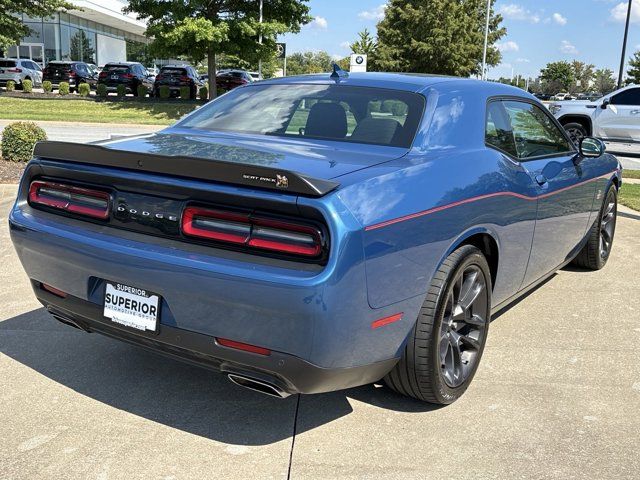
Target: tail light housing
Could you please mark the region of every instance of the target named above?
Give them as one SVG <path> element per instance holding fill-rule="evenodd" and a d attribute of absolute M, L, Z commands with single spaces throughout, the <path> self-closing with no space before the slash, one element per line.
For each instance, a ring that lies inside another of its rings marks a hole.
<path fill-rule="evenodd" d="M 157 74 L 159 75 L 156 75 L 155 79 L 158 80 L 159 80 L 163 79 L 163 75 L 161 74 Z"/>
<path fill-rule="evenodd" d="M 205 208 L 189 206 L 183 212 L 181 225 L 183 235 L 230 245 L 234 245 L 265 252 L 269 252 L 311 259 L 320 257 L 325 251 L 325 237 L 318 227 L 293 221 L 276 219 L 252 213 L 241 213 L 219 209 Z"/>
<path fill-rule="evenodd" d="M 183 82 L 188 82 L 190 81 L 190 77 L 183 75 L 184 76 L 180 76 L 180 81 Z"/>
<path fill-rule="evenodd" d="M 134 78 L 134 75 L 130 73 L 124 73 L 126 74 L 122 74 L 121 77 L 125 79 L 130 79 Z"/>
<path fill-rule="evenodd" d="M 108 192 L 54 182 L 37 180 L 30 183 L 29 196 L 29 203 L 36 207 L 40 206 L 47 207 L 89 217 L 103 220 L 108 218 L 110 213 L 110 196 Z"/>
<path fill-rule="evenodd" d="M 103 71 L 99 73 L 99 78 L 106 78 L 107 76 L 107 72 Z"/>

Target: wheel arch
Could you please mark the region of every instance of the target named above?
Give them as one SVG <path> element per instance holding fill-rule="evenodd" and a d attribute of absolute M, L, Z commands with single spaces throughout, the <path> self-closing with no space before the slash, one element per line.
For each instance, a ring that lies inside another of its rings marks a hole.
<path fill-rule="evenodd" d="M 495 287 L 499 269 L 499 255 L 500 249 L 497 237 L 493 232 L 486 228 L 475 228 L 464 233 L 454 241 L 439 262 L 438 268 L 452 252 L 465 245 L 472 245 L 478 248 L 483 254 L 487 260 L 490 269 L 492 286 L 492 291 Z"/>
<path fill-rule="evenodd" d="M 582 125 L 587 131 L 587 135 L 593 135 L 593 124 L 592 119 L 588 115 L 574 114 L 566 114 L 568 115 L 561 116 L 558 120 L 563 126 L 569 123 L 578 123 Z"/>

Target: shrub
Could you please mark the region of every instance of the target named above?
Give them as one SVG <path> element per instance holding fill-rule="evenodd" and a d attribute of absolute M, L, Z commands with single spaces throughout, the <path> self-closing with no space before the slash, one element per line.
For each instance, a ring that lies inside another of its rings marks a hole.
<path fill-rule="evenodd" d="M 205 101 L 208 100 L 208 88 L 207 86 L 203 86 L 199 88 L 199 97 L 200 99 Z"/>
<path fill-rule="evenodd" d="M 26 162 L 31 159 L 34 146 L 36 142 L 46 140 L 47 136 L 43 129 L 32 122 L 15 122 L 4 128 L 1 146 L 2 156 L 5 160 L 17 162 Z"/>
<path fill-rule="evenodd" d="M 108 94 L 106 85 L 104 84 L 98 84 L 96 88 L 96 94 L 97 96 L 102 98 L 106 98 Z"/>
<path fill-rule="evenodd" d="M 121 84 L 117 85 L 117 91 L 116 89 L 117 96 L 121 98 L 125 96 L 126 94 L 126 86 Z"/>
<path fill-rule="evenodd" d="M 220 87 L 217 87 L 217 96 L 221 96 L 225 94 L 227 91 Z"/>
<path fill-rule="evenodd" d="M 137 96 L 140 98 L 145 98 L 148 92 L 148 90 L 146 86 L 144 85 L 138 85 L 137 90 Z"/>
<path fill-rule="evenodd" d="M 33 89 L 33 82 L 30 80 L 26 79 L 22 81 L 22 88 L 24 93 L 32 93 Z"/>
<path fill-rule="evenodd" d="M 70 91 L 70 86 L 68 82 L 60 82 L 58 90 L 60 95 L 68 95 Z"/>
<path fill-rule="evenodd" d="M 187 100 L 191 98 L 191 88 L 186 86 L 182 86 L 184 87 L 180 87 L 180 97 L 181 99 L 185 99 Z"/>
<path fill-rule="evenodd" d="M 6 85 L 6 91 L 9 92 L 14 91 L 15 89 L 15 83 L 13 80 L 9 80 Z"/>
<path fill-rule="evenodd" d="M 78 92 L 80 96 L 82 96 L 86 97 L 90 96 L 90 85 L 87 83 L 81 83 L 78 87 Z"/>
<path fill-rule="evenodd" d="M 170 96 L 170 89 L 168 86 L 164 85 L 159 87 L 159 92 L 160 98 L 164 99 L 168 99 Z"/>
<path fill-rule="evenodd" d="M 53 88 L 52 85 L 53 84 L 49 81 L 43 81 L 42 86 L 43 89 L 45 93 L 51 93 Z"/>

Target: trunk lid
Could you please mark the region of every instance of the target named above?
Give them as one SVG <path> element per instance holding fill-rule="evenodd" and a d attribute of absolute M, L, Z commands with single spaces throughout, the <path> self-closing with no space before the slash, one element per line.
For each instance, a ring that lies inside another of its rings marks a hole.
<path fill-rule="evenodd" d="M 281 171 L 295 172 L 316 179 L 329 180 L 402 157 L 408 152 L 405 148 L 378 146 L 331 141 L 311 140 L 299 140 L 269 136 L 197 131 L 199 130 L 171 128 L 155 134 L 100 143 L 101 146 L 111 149 L 181 158 L 189 157 L 214 161 L 227 162 L 248 167 L 261 167 Z"/>

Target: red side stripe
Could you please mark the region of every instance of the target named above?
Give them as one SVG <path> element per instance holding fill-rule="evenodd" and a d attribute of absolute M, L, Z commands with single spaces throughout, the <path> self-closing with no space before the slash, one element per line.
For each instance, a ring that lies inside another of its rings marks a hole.
<path fill-rule="evenodd" d="M 599 177 L 594 178 L 538 196 L 529 196 L 508 191 L 492 193 L 469 198 L 433 208 L 382 222 L 365 227 L 365 231 L 369 231 L 381 228 L 408 220 L 414 219 L 451 208 L 462 205 L 490 198 L 502 196 L 509 196 L 529 201 L 535 201 L 549 197 L 554 195 L 595 181 L 603 178 L 607 178 L 613 173 L 618 171 L 617 169 Z"/>

